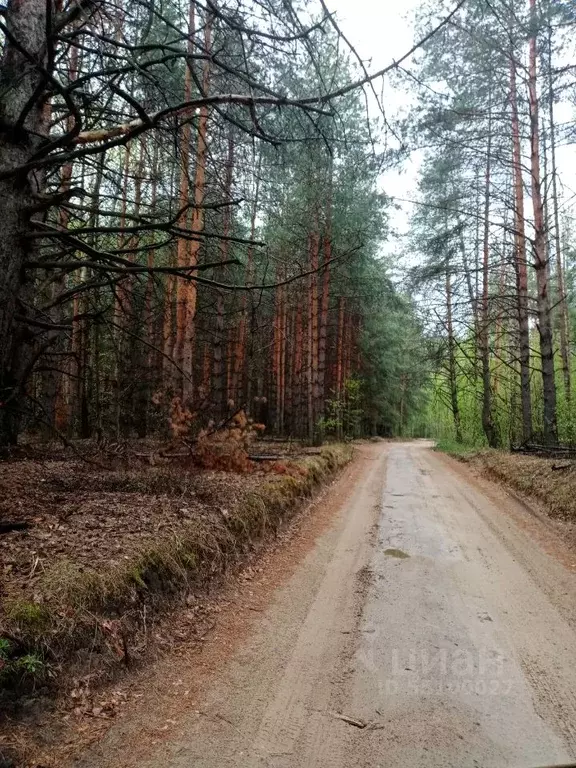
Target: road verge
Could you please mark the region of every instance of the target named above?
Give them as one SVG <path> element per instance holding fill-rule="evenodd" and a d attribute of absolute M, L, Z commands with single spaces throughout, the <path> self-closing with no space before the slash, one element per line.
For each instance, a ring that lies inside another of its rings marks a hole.
<path fill-rule="evenodd" d="M 210 473 L 149 467 L 127 473 L 111 473 L 100 479 L 94 495 L 126 508 L 126 494 L 131 500 L 129 509 L 135 517 L 138 498 L 146 509 L 143 536 L 130 539 L 112 558 L 105 525 L 100 532 L 103 555 L 91 538 L 93 566 L 89 564 L 90 553 L 69 550 L 65 557 L 43 558 L 40 567 L 35 559 L 26 579 L 22 573 L 9 584 L 0 615 L 0 678 L 5 699 L 17 700 L 25 693 L 37 693 L 39 687 L 51 695 L 89 672 L 92 678 L 109 679 L 120 669 L 140 661 L 156 618 L 194 600 L 194 594 L 217 584 L 298 511 L 304 502 L 352 458 L 353 449 L 345 445 L 329 445 L 313 455 L 304 455 L 288 463 L 280 473 L 243 476 L 232 473 Z M 73 516 L 61 517 L 57 523 L 43 521 L 45 541 L 53 537 L 58 543 L 79 533 L 71 530 Z M 71 494 L 96 482 L 96 474 L 83 478 L 80 470 L 68 478 L 65 490 Z M 77 528 L 90 519 L 77 508 Z M 43 467 L 41 482 L 49 486 L 50 474 Z M 123 542 L 119 527 L 109 536 Z M 206 485 L 217 488 L 217 498 L 210 496 Z M 63 487 L 61 466 L 54 475 Z M 10 537 L 27 537 L 25 533 L 11 533 Z M 11 572 L 12 563 L 8 562 L 4 572 Z M 106 521 L 106 509 L 102 509 L 102 521 Z M 95 503 L 91 497 L 83 506 Z"/>

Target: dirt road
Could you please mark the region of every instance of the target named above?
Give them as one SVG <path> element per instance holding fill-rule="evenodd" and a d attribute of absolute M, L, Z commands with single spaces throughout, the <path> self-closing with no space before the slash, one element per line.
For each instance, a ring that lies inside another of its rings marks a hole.
<path fill-rule="evenodd" d="M 571 762 L 576 756 L 576 558 L 563 551 L 554 534 L 506 495 L 479 484 L 423 443 L 378 444 L 366 448 L 361 471 L 332 519 L 289 578 L 271 596 L 226 664 L 214 673 L 200 700 L 175 717 L 171 737 L 158 740 L 135 758 L 138 727 L 127 720 L 113 729 L 106 740 L 78 765 L 94 768 L 110 764 L 146 768 L 265 768 L 378 766 L 409 768 L 416 766 L 523 767 Z M 149 718 L 162 720 L 162 704 L 150 708 Z"/>

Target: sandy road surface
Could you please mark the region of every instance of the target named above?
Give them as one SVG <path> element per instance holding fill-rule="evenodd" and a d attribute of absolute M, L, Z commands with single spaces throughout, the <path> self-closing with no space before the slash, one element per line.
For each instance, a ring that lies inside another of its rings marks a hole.
<path fill-rule="evenodd" d="M 214 675 L 201 700 L 179 718 L 175 734 L 152 745 L 137 761 L 139 768 L 293 768 L 452 766 L 478 768 L 545 765 L 576 760 L 576 572 L 567 559 L 547 553 L 546 532 L 534 537 L 534 521 L 522 526 L 526 512 L 504 494 L 484 489 L 422 443 L 394 443 L 369 446 L 362 471 L 332 520 L 286 583 L 277 589 L 230 660 Z M 92 768 L 106 765 L 131 766 L 135 733 L 129 722 L 117 726 L 100 746 L 78 764 Z M 150 718 L 162 717 L 151 707 Z"/>

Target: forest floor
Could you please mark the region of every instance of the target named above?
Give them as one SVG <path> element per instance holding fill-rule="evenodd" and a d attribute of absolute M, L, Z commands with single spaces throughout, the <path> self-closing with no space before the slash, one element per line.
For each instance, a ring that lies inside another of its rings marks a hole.
<path fill-rule="evenodd" d="M 15 522 L 26 528 L 2 533 L 0 546 L 0 760 L 22 760 L 16 764 L 45 765 L 38 757 L 46 745 L 61 741 L 62 726 L 70 718 L 91 723 L 85 730 L 88 739 L 125 704 L 126 695 L 113 693 L 114 682 L 185 642 L 201 644 L 215 622 L 223 591 L 231 578 L 249 583 L 263 547 L 276 545 L 286 534 L 291 518 L 306 507 L 307 499 L 351 459 L 352 448 L 335 444 L 319 451 L 296 443 L 266 442 L 253 446 L 254 453 L 265 453 L 267 461 L 250 461 L 243 456 L 241 472 L 197 468 L 187 456 L 159 460 L 159 447 L 152 443 L 131 444 L 122 454 L 98 452 L 85 445 L 78 449 L 32 450 L 0 465 L 0 525 Z"/>
<path fill-rule="evenodd" d="M 379 765 L 384 753 L 388 766 L 481 765 L 485 767 L 569 763 L 576 755 L 576 670 L 572 661 L 576 637 L 576 541 L 573 523 L 549 512 L 487 478 L 488 464 L 505 466 L 503 455 L 470 457 L 464 462 L 434 452 L 430 443 L 385 441 L 358 445 L 353 460 L 307 504 L 301 495 L 281 524 L 229 554 L 227 568 L 218 554 L 216 570 L 173 594 L 156 584 L 165 610 L 135 587 L 133 613 L 141 618 L 137 630 L 123 637 L 113 618 L 99 618 L 98 633 L 90 652 L 94 670 L 74 676 L 74 664 L 67 663 L 55 708 L 40 708 L 33 692 L 15 717 L 9 712 L 0 726 L 0 757 L 19 755 L 16 768 L 225 768 L 299 768 Z M 148 509 L 190 509 L 198 493 L 197 519 L 226 520 L 226 530 L 247 530 L 228 525 L 252 494 L 282 484 L 311 493 L 304 473 L 274 476 L 256 469 L 246 475 L 188 471 L 185 505 L 181 485 L 171 498 L 164 476 L 171 468 L 154 468 L 143 488 L 144 468 L 136 469 L 123 493 L 111 488 L 115 471 L 125 475 L 126 468 L 109 469 L 105 488 L 101 470 L 72 463 L 67 473 L 56 473 L 71 483 L 67 491 L 46 486 L 52 517 L 43 524 L 50 533 L 60 510 L 110 499 L 104 510 L 152 495 L 156 500 Z M 151 528 L 126 514 L 105 539 L 97 571 L 126 569 L 111 543 L 125 531 L 136 553 L 167 540 L 164 528 Z M 333 468 L 313 485 L 320 488 L 349 457 L 347 449 L 331 447 L 329 460 L 316 453 L 293 460 L 309 467 L 326 462 Z M 43 583 L 36 573 L 45 563 L 19 572 L 28 596 L 40 600 Z M 30 509 L 42 514 L 42 489 L 52 476 L 46 470 L 30 482 Z M 544 465 L 512 456 L 509 473 L 537 477 Z M 570 470 L 549 467 L 545 473 L 554 479 Z M 124 604 L 125 629 L 135 618 Z M 217 495 L 204 497 L 204 477 Z M 169 517 L 170 542 L 179 517 Z M 92 571 L 89 557 L 81 567 Z"/>
<path fill-rule="evenodd" d="M 576 551 L 555 530 L 493 482 L 479 475 L 473 467 L 433 451 L 430 442 L 383 442 L 358 446 L 355 458 L 282 539 L 230 583 L 212 616 L 215 626 L 202 643 L 188 636 L 170 652 L 107 691 L 117 703 L 112 717 L 100 704 L 95 712 L 70 712 L 69 727 L 43 749 L 41 765 L 63 768 L 205 768 L 373 768 L 384 763 L 390 768 L 458 766 L 493 768 L 571 763 L 576 755 L 576 669 L 572 652 L 576 644 Z M 170 629 L 181 631 L 179 615 Z"/>

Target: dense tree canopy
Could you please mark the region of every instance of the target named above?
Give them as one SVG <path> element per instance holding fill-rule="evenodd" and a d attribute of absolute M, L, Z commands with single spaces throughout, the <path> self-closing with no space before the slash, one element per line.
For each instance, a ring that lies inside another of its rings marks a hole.
<path fill-rule="evenodd" d="M 565 276 L 571 274 L 570 219 L 572 214 L 571 169 L 559 166 L 557 154 L 572 145 L 574 120 L 559 122 L 558 114 L 573 113 L 574 75 L 572 39 L 575 19 L 570 3 L 469 0 L 458 19 L 427 43 L 419 62 L 417 80 L 422 102 L 410 117 L 410 127 L 423 151 L 418 204 L 413 215 L 412 236 L 423 259 L 414 276 L 421 289 L 433 289 L 425 305 L 432 334 L 436 334 L 441 356 L 433 380 L 429 419 L 432 432 L 449 434 L 467 442 L 504 446 L 529 441 L 552 443 L 573 440 L 572 374 L 573 360 L 571 309 L 573 298 Z"/>
<path fill-rule="evenodd" d="M 358 50 L 350 45 L 328 3 L 242 0 L 76 1 L 10 0 L 1 14 L 0 119 L 0 444 L 12 444 L 22 435 L 71 438 L 96 436 L 141 437 L 223 422 L 241 408 L 271 431 L 319 441 L 327 434 L 452 433 L 457 439 L 501 445 L 540 438 L 548 442 L 573 439 L 574 254 L 569 180 L 558 155 L 576 139 L 573 116 L 576 99 L 573 36 L 576 19 L 571 4 L 531 0 L 476 0 L 420 5 L 414 25 L 414 49 L 382 71 L 369 74 Z M 422 159 L 408 239 L 394 241 L 394 209 L 381 175 L 417 149 Z M 395 87 L 411 94 L 414 106 L 407 118 L 392 114 L 371 86 L 393 72 Z M 384 253 L 410 251 L 402 281 Z"/>

